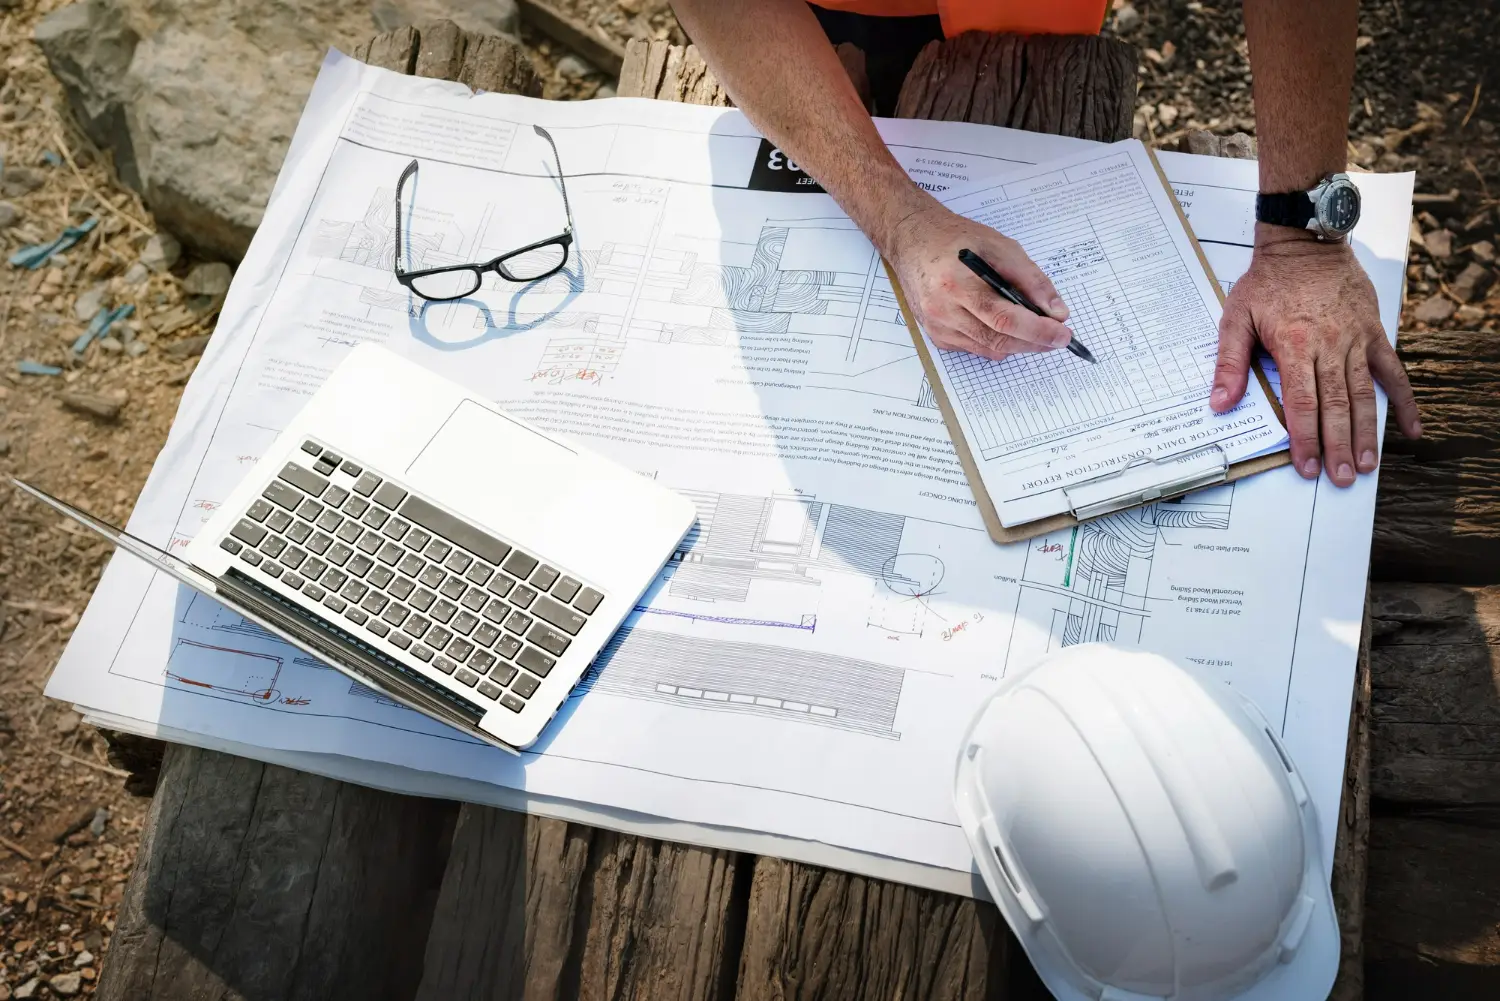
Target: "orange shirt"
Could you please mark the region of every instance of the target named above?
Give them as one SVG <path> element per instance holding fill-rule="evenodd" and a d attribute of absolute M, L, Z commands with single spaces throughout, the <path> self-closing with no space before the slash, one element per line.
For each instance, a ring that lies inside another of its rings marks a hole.
<path fill-rule="evenodd" d="M 970 30 L 1024 34 L 1097 34 L 1103 26 L 1110 0 L 812 0 L 819 6 L 827 9 L 877 16 L 914 16 L 939 14 L 945 37 L 952 37 Z"/>

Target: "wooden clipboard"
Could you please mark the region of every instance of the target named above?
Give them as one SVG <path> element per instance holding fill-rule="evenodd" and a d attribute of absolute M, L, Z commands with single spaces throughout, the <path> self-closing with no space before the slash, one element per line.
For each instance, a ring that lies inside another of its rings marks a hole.
<path fill-rule="evenodd" d="M 978 465 L 965 439 L 961 424 L 944 388 L 938 369 L 917 326 L 903 290 L 888 262 L 883 261 L 909 332 L 990 536 L 996 542 L 1001 544 L 1025 540 L 1078 525 L 1081 521 L 1072 514 L 1060 514 L 1011 527 L 1004 526 L 983 482 Z M 1148 145 L 1147 152 L 1221 304 L 1225 301 L 1222 289 L 1178 201 L 1154 151 Z M 1232 483 L 1252 475 L 1291 464 L 1290 446 L 1283 450 L 1230 464 L 1222 483 Z M 1259 362 L 1253 360 L 1251 368 L 1264 391 L 1278 420 L 1285 426 L 1285 414 Z M 1203 487 L 1196 487 L 1120 509 L 1125 510 L 1185 495 Z"/>

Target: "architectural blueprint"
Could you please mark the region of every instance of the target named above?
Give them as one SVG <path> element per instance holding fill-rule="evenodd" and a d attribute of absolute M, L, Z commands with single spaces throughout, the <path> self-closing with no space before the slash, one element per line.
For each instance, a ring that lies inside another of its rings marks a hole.
<path fill-rule="evenodd" d="M 113 560 L 47 691 L 100 721 L 394 789 L 495 803 L 628 830 L 809 860 L 972 894 L 969 852 L 950 803 L 956 742 L 980 700 L 1010 668 L 1061 646 L 1098 639 L 1138 643 L 1209 667 L 1257 701 L 1298 759 L 1323 817 L 1329 865 L 1373 513 L 1373 477 L 1344 492 L 1279 471 L 1003 548 L 989 541 L 875 251 L 826 194 L 757 190 L 749 182 L 765 143 L 737 112 L 631 100 L 552 104 L 387 73 L 332 55 L 314 91 L 267 212 L 128 528 L 150 542 L 179 549 L 352 344 L 375 340 L 458 380 L 561 436 L 572 436 L 692 499 L 700 519 L 539 745 L 515 759 L 383 699 L 125 555 Z M 576 225 L 576 253 L 563 273 L 531 287 L 488 280 L 471 299 L 439 306 L 411 300 L 391 276 L 395 253 L 422 264 L 483 258 L 556 231 L 564 212 L 547 150 L 531 134 L 536 122 L 556 137 Z M 950 123 L 879 122 L 897 158 L 929 188 L 958 185 L 1088 147 L 1084 142 Z M 1202 238 L 1223 238 L 1217 277 L 1231 281 L 1244 269 L 1239 228 L 1253 201 L 1254 165 L 1163 158 Z M 1375 280 L 1389 331 L 1399 306 L 1411 180 L 1370 179 L 1356 248 Z M 393 182 L 414 155 L 422 166 L 404 192 L 403 247 L 395 246 Z"/>

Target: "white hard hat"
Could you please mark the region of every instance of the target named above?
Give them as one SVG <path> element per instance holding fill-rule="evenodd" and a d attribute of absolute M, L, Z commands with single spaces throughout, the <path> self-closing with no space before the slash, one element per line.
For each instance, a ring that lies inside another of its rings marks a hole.
<path fill-rule="evenodd" d="M 956 782 L 957 810 L 986 886 L 1047 987 L 1061 1001 L 1300 1001 L 1327 998 L 1337 972 L 1340 940 L 1312 802 L 1287 753 L 1254 706 L 1222 681 L 1152 653 L 1102 643 L 1065 647 L 1004 681 L 980 709 L 961 746 Z"/>

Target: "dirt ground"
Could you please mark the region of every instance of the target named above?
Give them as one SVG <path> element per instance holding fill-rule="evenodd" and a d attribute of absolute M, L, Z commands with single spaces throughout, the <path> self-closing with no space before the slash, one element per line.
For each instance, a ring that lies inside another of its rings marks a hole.
<path fill-rule="evenodd" d="M 60 0 L 0 0 L 0 152 L 7 170 L 0 184 L 0 249 L 4 256 L 94 217 L 99 223 L 75 246 L 34 272 L 0 262 L 0 474 L 39 480 L 119 524 L 126 519 L 167 432 L 183 385 L 196 362 L 218 304 L 214 272 L 188 257 L 169 264 L 149 214 L 69 124 L 57 86 L 30 37 L 36 20 Z M 42 689 L 109 556 L 103 544 L 0 487 L 0 999 L 91 994 L 149 801 L 127 793 L 103 741 L 67 707 L 44 699 Z M 1493 284 L 1500 178 L 1500 79 L 1483 84 L 1490 63 L 1491 5 L 1384 0 L 1363 6 L 1356 91 L 1349 135 L 1351 160 L 1373 170 L 1417 170 L 1419 200 L 1404 328 L 1420 323 L 1474 329 L 1500 326 L 1500 296 Z M 1248 67 L 1238 4 L 1140 2 L 1127 13 L 1119 2 L 1112 30 L 1144 49 L 1137 128 L 1142 137 L 1168 143 L 1190 127 L 1254 131 Z M 594 19 L 611 37 L 681 38 L 664 0 L 557 0 L 574 15 Z M 553 98 L 608 96 L 612 82 L 529 28 L 524 35 Z M 101 307 L 134 307 L 78 356 L 70 348 Z M 56 366 L 60 374 L 22 374 L 25 363 Z"/>

